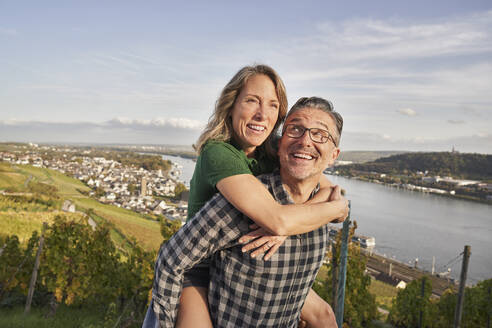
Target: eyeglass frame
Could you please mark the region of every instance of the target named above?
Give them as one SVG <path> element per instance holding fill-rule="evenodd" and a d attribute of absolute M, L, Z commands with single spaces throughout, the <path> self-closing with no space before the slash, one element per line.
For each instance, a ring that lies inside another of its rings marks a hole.
<path fill-rule="evenodd" d="M 327 142 L 329 140 L 331 140 L 335 147 L 337 147 L 337 145 L 333 137 L 329 131 L 324 129 L 318 128 L 307 128 L 301 125 L 290 123 L 291 124 L 284 125 L 282 134 L 287 133 L 287 136 L 296 139 L 302 138 L 304 134 L 305 134 L 307 130 L 309 132 L 309 136 L 312 141 L 316 143 L 323 144 Z M 312 135 L 311 132 L 313 130 L 317 130 L 325 132 L 328 134 L 326 141 L 318 141 L 314 140 Z M 298 136 L 297 137 L 290 135 L 286 132 L 288 126 L 294 126 L 303 129 L 302 133 Z"/>

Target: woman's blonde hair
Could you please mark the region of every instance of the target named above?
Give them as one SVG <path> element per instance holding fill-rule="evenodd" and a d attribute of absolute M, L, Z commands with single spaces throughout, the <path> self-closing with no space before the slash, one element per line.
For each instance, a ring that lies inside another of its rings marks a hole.
<path fill-rule="evenodd" d="M 283 121 L 287 112 L 287 99 L 285 87 L 279 75 L 270 67 L 266 65 L 255 65 L 253 66 L 246 66 L 239 70 L 223 89 L 215 105 L 215 109 L 208 122 L 207 125 L 197 141 L 194 147 L 199 155 L 208 140 L 226 141 L 230 141 L 233 135 L 232 121 L 230 115 L 236 100 L 242 89 L 250 78 L 256 75 L 261 74 L 265 75 L 271 79 L 275 87 L 276 93 L 279 103 L 279 113 L 277 121 L 271 133 L 263 144 L 266 152 L 269 156 L 276 157 L 275 145 L 273 141 L 280 125 Z"/>

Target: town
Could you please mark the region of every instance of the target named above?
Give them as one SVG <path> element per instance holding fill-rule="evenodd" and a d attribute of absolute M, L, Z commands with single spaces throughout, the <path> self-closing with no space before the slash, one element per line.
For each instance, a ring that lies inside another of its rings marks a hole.
<path fill-rule="evenodd" d="M 180 174 L 180 167 L 173 163 L 169 163 L 170 167 L 169 171 L 157 170 L 149 170 L 133 165 L 123 165 L 118 161 L 100 156 L 98 151 L 98 156 L 93 156 L 94 151 L 88 149 L 82 150 L 77 148 L 53 146 L 40 146 L 31 143 L 25 145 L 19 144 L 13 146 L 13 150 L 0 152 L 0 160 L 13 164 L 24 165 L 31 165 L 35 167 L 52 169 L 80 180 L 92 189 L 88 196 L 97 198 L 101 202 L 145 214 L 164 215 L 168 218 L 184 221 L 187 215 L 187 200 L 188 192 L 182 183 L 177 180 Z M 54 152 L 58 156 L 52 156 Z"/>

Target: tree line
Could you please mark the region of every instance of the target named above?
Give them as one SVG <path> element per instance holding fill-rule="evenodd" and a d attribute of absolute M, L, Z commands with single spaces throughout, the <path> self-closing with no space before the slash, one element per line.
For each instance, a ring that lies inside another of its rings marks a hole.
<path fill-rule="evenodd" d="M 459 178 L 472 179 L 488 180 L 492 179 L 492 155 L 459 153 L 449 152 L 418 152 L 414 153 L 406 153 L 377 159 L 377 160 L 361 164 L 354 164 L 337 167 L 337 169 L 344 171 L 354 170 L 359 171 L 385 173 L 390 174 L 413 173 L 419 171 L 423 172 L 427 171 L 429 175 L 451 176 Z"/>
<path fill-rule="evenodd" d="M 454 326 L 454 322 L 457 299 L 457 294 L 449 290 L 438 299 L 432 297 L 432 287 L 430 281 L 427 277 L 410 282 L 405 289 L 400 290 L 393 302 L 392 308 L 388 317 L 388 321 L 398 327 L 404 327 L 411 328 L 415 327 L 440 328 L 448 328 Z M 492 278 L 481 282 L 475 286 L 466 288 L 465 292 L 463 313 L 460 327 L 486 327 L 490 326 L 490 321 L 492 309 L 492 298 L 491 294 L 492 284 Z"/>

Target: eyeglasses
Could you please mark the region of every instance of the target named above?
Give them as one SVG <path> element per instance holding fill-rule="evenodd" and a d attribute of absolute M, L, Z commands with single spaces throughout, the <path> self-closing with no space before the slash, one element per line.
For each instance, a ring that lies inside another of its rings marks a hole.
<path fill-rule="evenodd" d="M 309 135 L 312 141 L 318 143 L 325 143 L 330 139 L 336 147 L 336 142 L 332 136 L 327 130 L 316 128 L 306 128 L 300 125 L 292 124 L 287 124 L 284 128 L 284 133 L 288 136 L 294 138 L 301 138 L 304 134 L 306 130 L 309 131 Z"/>

